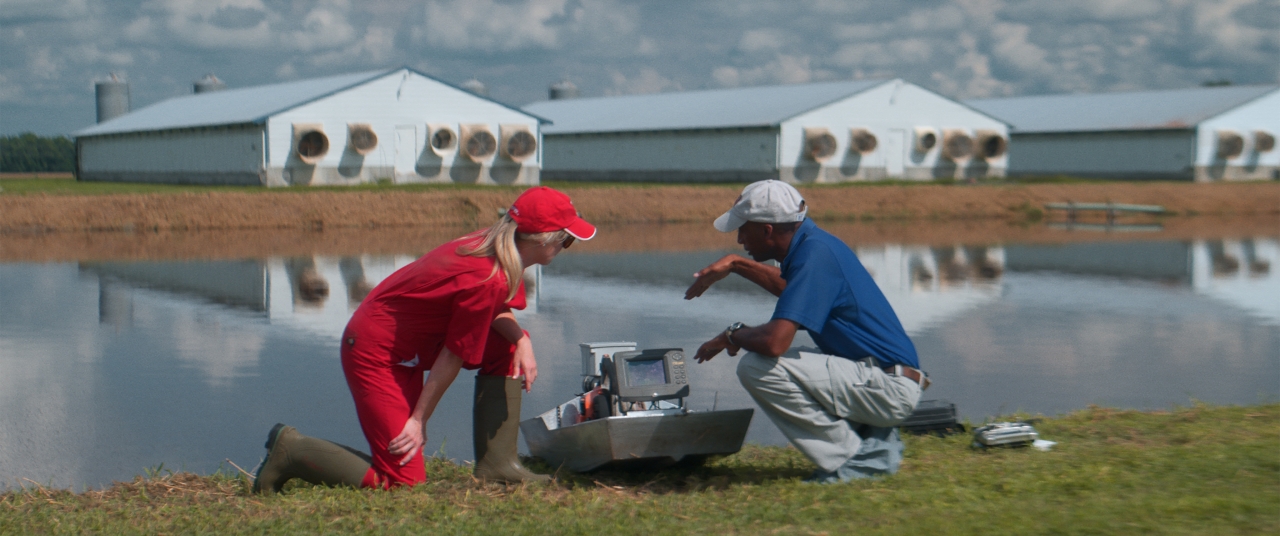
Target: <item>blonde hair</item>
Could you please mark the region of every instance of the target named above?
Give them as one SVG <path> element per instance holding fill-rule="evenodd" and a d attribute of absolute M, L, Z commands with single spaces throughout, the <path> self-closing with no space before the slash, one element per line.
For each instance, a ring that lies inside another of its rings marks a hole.
<path fill-rule="evenodd" d="M 508 214 L 504 214 L 500 219 L 487 229 L 473 233 L 474 240 L 457 248 L 456 254 L 477 257 L 494 257 L 496 261 L 492 270 L 486 281 L 494 276 L 501 266 L 509 287 L 507 302 L 515 297 L 523 276 L 524 267 L 517 246 L 517 240 L 534 242 L 543 245 L 565 240 L 571 235 L 565 230 L 537 233 L 518 233 L 516 223 Z"/>

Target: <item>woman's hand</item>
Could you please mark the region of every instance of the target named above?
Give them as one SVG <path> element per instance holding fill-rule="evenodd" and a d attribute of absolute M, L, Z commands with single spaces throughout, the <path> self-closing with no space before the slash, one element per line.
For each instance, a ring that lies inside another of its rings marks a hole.
<path fill-rule="evenodd" d="M 517 342 L 513 362 L 513 367 L 512 376 L 517 377 L 524 376 L 523 385 L 526 392 L 531 392 L 531 388 L 538 375 L 536 360 L 530 338 L 526 334 Z"/>
<path fill-rule="evenodd" d="M 407 421 L 403 429 L 389 444 L 389 452 L 394 455 L 405 454 L 399 463 L 402 467 L 421 451 L 426 441 L 425 429 L 421 420 L 411 417 Z"/>

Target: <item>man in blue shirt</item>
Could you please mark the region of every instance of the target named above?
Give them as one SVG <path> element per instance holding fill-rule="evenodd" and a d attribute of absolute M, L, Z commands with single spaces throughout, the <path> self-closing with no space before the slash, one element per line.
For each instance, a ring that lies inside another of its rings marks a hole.
<path fill-rule="evenodd" d="M 737 240 L 753 259 L 730 254 L 696 273 L 685 299 L 699 297 L 714 283 L 735 272 L 779 297 L 771 321 L 753 328 L 736 322 L 700 347 L 694 359 L 704 363 L 726 349 L 731 356 L 746 349 L 736 371 L 744 387 L 789 440 L 819 467 L 808 482 L 830 483 L 896 472 L 901 460 L 902 442 L 895 427 L 911 414 L 929 380 L 920 369 L 917 354 L 894 311 L 865 268 L 847 245 L 806 218 L 807 207 L 799 191 L 782 181 L 769 180 L 748 184 L 732 208 L 713 223 L 720 232 L 738 232 Z M 819 348 L 790 347 L 798 329 L 807 330 Z M 780 268 L 763 263 L 769 260 L 781 261 Z"/>

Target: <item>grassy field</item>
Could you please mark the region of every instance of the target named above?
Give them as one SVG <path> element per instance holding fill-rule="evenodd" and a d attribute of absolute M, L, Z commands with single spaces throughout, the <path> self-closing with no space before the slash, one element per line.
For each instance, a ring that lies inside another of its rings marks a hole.
<path fill-rule="evenodd" d="M 699 468 L 677 468 L 655 473 L 562 474 L 558 483 L 532 486 L 482 485 L 471 480 L 468 469 L 442 460 L 428 461 L 429 484 L 390 492 L 294 486 L 278 497 L 249 496 L 247 477 L 232 473 L 204 476 L 160 470 L 102 491 L 75 493 L 32 486 L 0 496 L 0 533 L 315 533 L 326 532 L 589 534 L 1002 534 L 1273 534 L 1280 533 L 1280 403 L 1245 407 L 1192 406 L 1169 412 L 1140 412 L 1093 408 L 1035 423 L 1043 438 L 1059 442 L 1049 453 L 1030 449 L 972 450 L 968 436 L 909 437 L 903 471 L 889 478 L 820 487 L 799 482 L 813 467 L 792 448 L 752 447 Z"/>

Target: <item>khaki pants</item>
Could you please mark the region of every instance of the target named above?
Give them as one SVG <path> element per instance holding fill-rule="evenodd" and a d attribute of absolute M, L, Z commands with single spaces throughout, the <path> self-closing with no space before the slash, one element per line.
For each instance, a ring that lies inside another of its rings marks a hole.
<path fill-rule="evenodd" d="M 776 359 L 749 351 L 740 360 L 737 371 L 741 384 L 794 446 L 824 471 L 834 471 L 847 463 L 864 466 L 867 474 L 894 473 L 901 460 L 902 444 L 895 427 L 909 416 L 920 399 L 920 385 L 908 378 L 889 374 L 877 367 L 872 359 L 854 360 L 818 353 L 814 348 L 793 348 Z"/>

